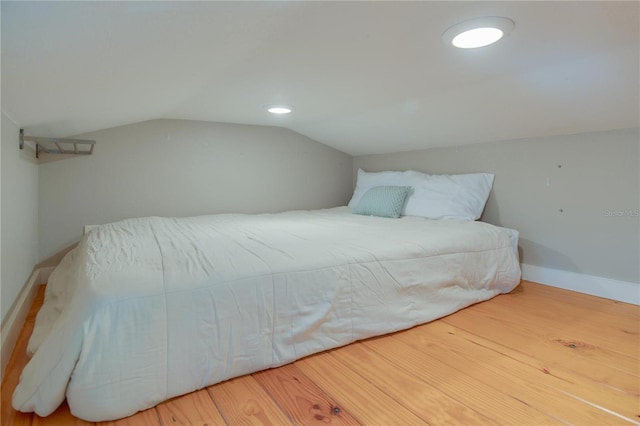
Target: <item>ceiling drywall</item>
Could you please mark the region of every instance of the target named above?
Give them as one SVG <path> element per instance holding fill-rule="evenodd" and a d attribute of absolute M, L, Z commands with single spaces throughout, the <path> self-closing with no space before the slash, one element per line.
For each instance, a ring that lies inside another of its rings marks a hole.
<path fill-rule="evenodd" d="M 139 2 L 2 2 L 2 110 L 31 135 L 60 137 L 157 118 L 173 118 L 249 124 L 282 126 L 353 155 L 392 152 L 423 148 L 639 126 L 639 2 Z M 515 31 L 493 46 L 472 50 L 455 49 L 442 43 L 441 34 L 453 24 L 479 16 L 506 16 L 515 22 Z M 273 116 L 264 110 L 270 104 L 291 104 L 295 111 L 287 116 Z"/>

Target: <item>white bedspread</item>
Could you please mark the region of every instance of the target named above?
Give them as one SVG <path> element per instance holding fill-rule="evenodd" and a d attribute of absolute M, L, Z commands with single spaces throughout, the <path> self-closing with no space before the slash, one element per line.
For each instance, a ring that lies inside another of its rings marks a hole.
<path fill-rule="evenodd" d="M 520 281 L 520 269 L 513 243 L 518 233 L 481 222 L 436 221 L 416 218 L 391 219 L 353 215 L 347 207 L 316 211 L 301 211 L 270 215 L 220 215 L 185 218 L 139 218 L 103 225 L 88 234 L 50 276 L 45 298 L 28 350 L 36 352 L 23 372 L 12 401 L 15 409 L 45 416 L 53 412 L 66 397 L 73 415 L 91 421 L 117 419 L 153 406 L 162 401 L 240 375 L 283 364 L 325 349 L 427 322 L 514 288 Z"/>

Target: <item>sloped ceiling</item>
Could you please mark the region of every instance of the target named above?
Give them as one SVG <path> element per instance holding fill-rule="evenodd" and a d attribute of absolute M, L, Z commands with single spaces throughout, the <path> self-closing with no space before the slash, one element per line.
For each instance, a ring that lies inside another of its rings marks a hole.
<path fill-rule="evenodd" d="M 151 119 L 172 118 L 248 124 L 283 126 L 352 155 L 379 153 L 539 136 L 639 126 L 640 33 L 639 2 L 136 2 L 2 2 L 2 110 L 30 135 L 62 137 Z M 516 22 L 515 31 L 494 45 L 474 50 L 455 49 L 442 43 L 441 34 L 451 25 L 478 16 L 505 16 Z M 264 110 L 270 104 L 291 104 L 295 111 L 287 116 L 273 116 Z"/>

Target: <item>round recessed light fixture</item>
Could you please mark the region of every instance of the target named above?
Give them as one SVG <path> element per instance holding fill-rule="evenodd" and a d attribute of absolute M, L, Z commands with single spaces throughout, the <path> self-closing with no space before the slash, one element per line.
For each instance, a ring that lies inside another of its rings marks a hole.
<path fill-rule="evenodd" d="M 291 107 L 282 105 L 275 105 L 267 107 L 267 111 L 273 114 L 279 114 L 277 115 L 288 114 L 292 112 L 292 111 Z"/>
<path fill-rule="evenodd" d="M 462 22 L 447 29 L 442 36 L 443 41 L 456 47 L 465 49 L 483 47 L 496 42 L 508 34 L 514 29 L 515 25 L 513 21 L 507 18 L 501 17 L 481 17 Z"/>

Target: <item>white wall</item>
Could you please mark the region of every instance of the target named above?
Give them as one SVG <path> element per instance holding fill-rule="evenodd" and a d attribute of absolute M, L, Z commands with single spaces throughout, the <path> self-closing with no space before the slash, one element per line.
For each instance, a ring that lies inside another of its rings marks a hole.
<path fill-rule="evenodd" d="M 39 226 L 39 255 L 44 264 L 56 264 L 62 250 L 75 243 L 81 236 L 81 227 L 86 224 L 102 224 L 129 217 L 150 216 L 184 216 L 232 212 L 252 213 L 333 207 L 346 204 L 352 191 L 352 157 L 284 128 L 175 120 L 155 120 L 101 131 L 79 136 L 97 140 L 94 155 L 44 163 L 40 165 Z"/>
<path fill-rule="evenodd" d="M 639 159 L 640 134 L 638 128 L 480 144 L 453 148 L 437 148 L 418 151 L 384 155 L 362 156 L 354 158 L 354 172 L 359 168 L 369 171 L 413 169 L 429 173 L 458 173 L 482 171 L 496 173 L 494 188 L 482 219 L 487 222 L 520 230 L 521 261 L 527 264 L 634 283 L 640 282 L 639 258 L 640 222 L 637 211 L 640 207 Z"/>
<path fill-rule="evenodd" d="M 3 321 L 24 286 L 28 280 L 37 261 L 38 229 L 38 167 L 33 156 L 33 151 L 19 149 L 19 127 L 2 113 L 1 146 L 1 185 L 1 249 L 0 253 L 1 257 L 1 316 Z"/>

